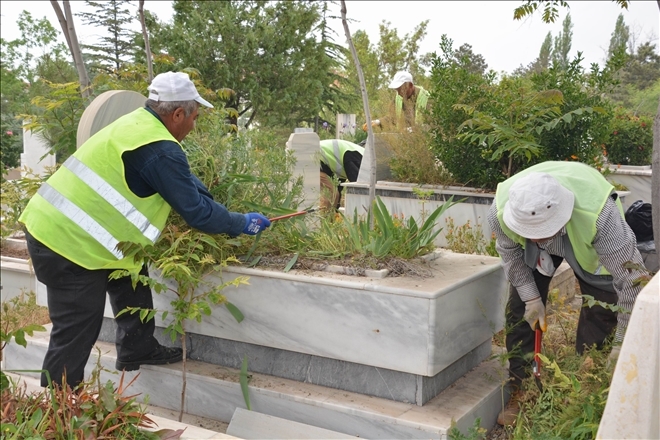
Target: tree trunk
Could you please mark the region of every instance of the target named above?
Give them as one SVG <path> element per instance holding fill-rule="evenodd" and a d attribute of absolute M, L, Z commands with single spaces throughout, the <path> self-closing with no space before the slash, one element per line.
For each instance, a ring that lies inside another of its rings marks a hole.
<path fill-rule="evenodd" d="M 149 38 L 146 25 L 144 13 L 144 0 L 139 0 L 139 13 L 143 37 L 145 45 L 145 52 L 147 63 L 148 76 L 148 80 L 149 84 L 153 81 L 153 69 L 152 56 L 150 48 Z"/>
<path fill-rule="evenodd" d="M 368 136 L 365 148 L 370 154 L 370 159 L 369 202 L 368 210 L 371 211 L 375 198 L 376 170 L 376 158 L 374 144 L 374 137 L 366 88 L 366 84 L 361 66 L 350 32 L 346 18 L 346 12 L 347 12 L 345 0 L 341 0 L 341 11 L 342 21 L 347 41 L 350 48 L 359 78 L 361 93 L 368 132 Z M 372 230 L 374 226 L 374 220 L 372 215 L 370 227 Z"/>
<path fill-rule="evenodd" d="M 90 80 L 83 62 L 82 53 L 79 45 L 70 6 L 69 0 L 63 0 L 64 14 L 57 0 L 51 0 L 51 3 L 60 23 L 78 73 L 82 98 L 86 99 L 90 97 L 92 93 Z"/>

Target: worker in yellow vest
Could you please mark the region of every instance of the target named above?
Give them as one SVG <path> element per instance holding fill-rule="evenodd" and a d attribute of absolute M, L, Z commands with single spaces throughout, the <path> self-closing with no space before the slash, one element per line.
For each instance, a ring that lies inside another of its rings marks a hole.
<path fill-rule="evenodd" d="M 379 119 L 372 120 L 372 127 L 378 127 L 385 128 L 389 125 L 395 125 L 401 120 L 402 116 L 406 127 L 411 132 L 414 126 L 421 123 L 423 118 L 423 113 L 427 108 L 430 93 L 422 87 L 414 85 L 412 75 L 406 71 L 398 71 L 394 76 L 388 87 L 396 90 L 395 105 L 396 121 L 389 121 L 387 117 Z M 366 122 L 363 126 L 363 130 L 367 131 Z"/>
<path fill-rule="evenodd" d="M 207 233 L 246 234 L 254 235 L 271 224 L 262 214 L 229 212 L 222 204 L 214 201 L 207 188 L 193 175 L 180 143 L 195 126 L 199 106 L 213 107 L 198 92 L 187 74 L 168 72 L 156 76 L 151 83 L 145 106 L 118 119 L 92 136 L 43 184 L 28 204 L 19 220 L 24 225 L 28 249 L 37 279 L 46 285 L 52 330 L 43 366 L 54 383 L 62 385 L 63 373 L 67 384 L 74 388 L 83 380 L 85 366 L 101 329 L 107 290 L 114 315 L 128 307 L 153 309 L 151 288 L 140 283 L 133 289 L 130 277 L 108 280 L 109 273 L 117 269 L 126 269 L 148 275 L 146 266 L 125 256 L 116 248 L 119 242 L 135 242 L 147 245 L 155 242 L 163 229 L 172 207 L 191 226 Z M 143 364 L 167 364 L 182 360 L 182 349 L 162 346 L 154 337 L 155 321 L 141 322 L 139 314 L 126 313 L 116 318 L 117 370 L 135 371 Z M 49 385 L 46 375 L 42 373 L 41 386 Z"/>
<path fill-rule="evenodd" d="M 340 206 L 341 194 L 342 188 L 341 183 L 348 181 L 353 182 L 357 181 L 358 176 L 364 152 L 364 147 L 345 140 L 337 139 L 325 140 L 320 142 L 321 148 L 320 186 L 321 190 L 320 199 L 320 207 L 322 212 L 326 212 L 336 211 Z M 339 184 L 338 186 L 334 184 L 333 178 L 336 178 Z"/>
<path fill-rule="evenodd" d="M 602 302 L 618 306 L 630 312 L 642 287 L 634 281 L 644 275 L 643 271 L 623 268 L 628 260 L 644 268 L 644 262 L 637 248 L 634 233 L 625 221 L 622 207 L 613 186 L 595 169 L 583 163 L 551 161 L 535 165 L 520 172 L 498 185 L 494 202 L 488 214 L 488 220 L 496 238 L 496 248 L 502 259 L 505 274 L 510 284 L 509 297 L 506 315 L 506 345 L 509 355 L 510 400 L 497 419 L 499 424 L 509 426 L 514 424 L 520 410 L 522 380 L 530 375 L 532 354 L 534 350 L 536 329 L 546 332 L 546 306 L 549 285 L 557 267 L 565 260 L 573 270 L 583 295 L 589 295 Z M 612 340 L 610 361 L 615 364 L 630 316 L 629 313 L 616 313 L 600 306 L 586 307 L 583 300 L 576 335 L 576 350 L 580 355 L 587 348 L 603 349 Z"/>
<path fill-rule="evenodd" d="M 427 107 L 429 96 L 429 92 L 419 86 L 414 86 L 412 75 L 406 71 L 398 71 L 395 75 L 388 87 L 397 91 L 395 99 L 395 107 L 397 119 L 403 114 L 407 127 L 411 127 L 421 122 L 423 110 Z"/>

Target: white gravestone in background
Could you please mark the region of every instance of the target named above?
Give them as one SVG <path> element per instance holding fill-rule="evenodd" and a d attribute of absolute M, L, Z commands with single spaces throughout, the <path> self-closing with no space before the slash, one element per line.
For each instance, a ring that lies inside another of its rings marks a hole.
<path fill-rule="evenodd" d="M 77 149 L 93 135 L 120 117 L 125 115 L 143 106 L 148 98 L 134 91 L 122 90 L 111 90 L 103 93 L 93 100 L 83 113 L 77 131 Z"/>
<path fill-rule="evenodd" d="M 400 135 L 396 133 L 374 133 L 374 146 L 376 158 L 376 181 L 386 181 L 391 179 L 392 175 L 389 163 L 393 155 L 393 151 L 390 145 L 390 140 L 395 137 Z M 365 152 L 361 164 L 357 182 L 370 184 L 371 149 L 365 147 Z"/>
<path fill-rule="evenodd" d="M 30 130 L 23 129 L 23 152 L 20 156 L 21 168 L 21 177 L 26 176 L 26 166 L 35 175 L 44 175 L 46 168 L 55 167 L 56 163 L 56 158 L 54 154 L 49 154 L 50 148 L 47 143 L 40 135 Z"/>
<path fill-rule="evenodd" d="M 319 201 L 320 189 L 320 139 L 317 133 L 311 132 L 301 132 L 297 133 L 292 133 L 286 143 L 287 150 L 292 150 L 296 158 L 296 163 L 294 171 L 294 177 L 303 175 L 303 183 L 304 199 L 301 206 L 304 209 L 317 206 Z"/>
<path fill-rule="evenodd" d="M 352 138 L 355 136 L 356 124 L 356 114 L 337 114 L 336 135 L 336 139 L 345 139 L 347 136 Z"/>

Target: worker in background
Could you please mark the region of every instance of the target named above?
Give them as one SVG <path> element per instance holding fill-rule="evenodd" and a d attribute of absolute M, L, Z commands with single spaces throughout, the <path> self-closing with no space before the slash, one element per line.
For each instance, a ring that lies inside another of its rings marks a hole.
<path fill-rule="evenodd" d="M 320 142 L 320 186 L 321 190 L 320 199 L 320 208 L 322 212 L 334 212 L 339 208 L 341 200 L 342 183 L 347 181 L 352 182 L 357 181 L 358 176 L 364 152 L 364 148 L 361 146 L 348 141 L 337 139 L 325 140 Z M 340 183 L 337 186 L 333 181 L 333 177 Z"/>
<path fill-rule="evenodd" d="M 192 227 L 211 234 L 254 235 L 271 225 L 269 219 L 260 214 L 231 212 L 214 200 L 208 190 L 191 171 L 186 155 L 180 143 L 195 127 L 199 106 L 212 107 L 199 93 L 187 74 L 168 72 L 157 75 L 151 83 L 145 106 L 121 117 L 92 136 L 43 184 L 28 204 L 19 220 L 24 225 L 28 249 L 37 279 L 46 285 L 48 306 L 52 327 L 49 344 L 43 364 L 53 383 L 61 385 L 64 372 L 67 384 L 74 388 L 82 382 L 87 361 L 100 333 L 107 292 L 114 315 L 127 308 L 154 309 L 151 289 L 142 282 L 133 287 L 130 276 L 109 280 L 109 276 L 114 270 L 125 269 L 148 277 L 147 267 L 130 257 L 125 257 L 117 247 L 119 242 L 133 242 L 148 245 L 155 243 L 165 226 L 172 207 Z M 126 313 L 115 318 L 116 326 L 117 370 L 133 371 L 145 364 L 169 364 L 183 360 L 181 348 L 162 346 L 154 336 L 154 319 L 142 322 L 140 313 Z M 41 378 L 41 386 L 49 386 L 45 372 Z"/>
<path fill-rule="evenodd" d="M 427 107 L 429 99 L 429 92 L 422 87 L 414 85 L 412 75 L 406 71 L 398 71 L 394 76 L 388 87 L 396 90 L 395 102 L 396 122 L 403 116 L 407 128 L 411 130 L 413 126 L 422 122 L 422 113 Z M 387 122 L 377 119 L 372 121 L 372 127 L 387 125 Z M 363 126 L 363 130 L 367 131 L 366 122 Z"/>
<path fill-rule="evenodd" d="M 496 248 L 502 259 L 505 274 L 510 284 L 509 297 L 506 315 L 506 345 L 509 355 L 510 400 L 497 419 L 499 425 L 514 425 L 520 410 L 521 388 L 522 380 L 529 376 L 536 328 L 546 331 L 546 306 L 549 284 L 556 269 L 565 259 L 574 272 L 583 295 L 590 295 L 597 301 L 619 306 L 628 313 L 616 313 L 600 306 L 585 307 L 581 309 L 576 335 L 576 351 L 581 355 L 586 348 L 602 349 L 613 338 L 610 363 L 616 363 L 630 315 L 641 286 L 633 281 L 644 275 L 640 270 L 623 268 L 628 260 L 643 267 L 642 258 L 636 246 L 635 236 L 625 220 L 622 207 L 613 186 L 594 168 L 578 162 L 550 162 L 535 165 L 515 175 L 498 185 L 495 198 L 488 215 L 488 221 L 496 238 Z"/>

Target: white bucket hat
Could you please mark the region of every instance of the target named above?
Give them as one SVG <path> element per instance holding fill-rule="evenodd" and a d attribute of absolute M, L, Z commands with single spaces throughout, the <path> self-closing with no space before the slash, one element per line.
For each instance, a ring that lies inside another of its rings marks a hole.
<path fill-rule="evenodd" d="M 214 108 L 212 104 L 202 98 L 199 94 L 194 84 L 186 73 L 180 72 L 166 72 L 158 75 L 153 79 L 150 86 L 148 87 L 149 93 L 148 99 L 165 102 L 180 101 L 187 101 L 194 100 L 200 104 L 210 108 Z"/>
<path fill-rule="evenodd" d="M 398 71 L 389 85 L 388 88 L 392 89 L 396 89 L 405 83 L 408 82 L 412 83 L 413 81 L 412 75 L 408 72 L 404 71 Z"/>
<path fill-rule="evenodd" d="M 559 183 L 554 177 L 546 173 L 533 172 L 513 182 L 509 190 L 509 198 L 504 207 L 503 220 L 507 227 L 520 236 L 530 239 L 541 239 L 553 237 L 568 222 L 571 217 L 574 204 L 574 194 Z"/>

